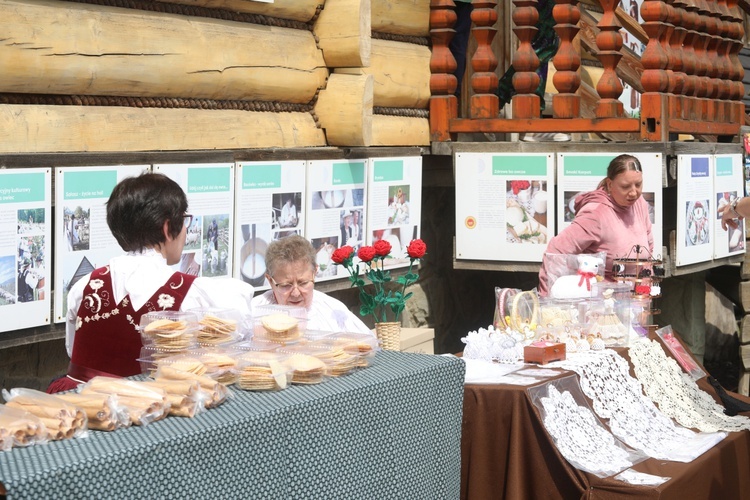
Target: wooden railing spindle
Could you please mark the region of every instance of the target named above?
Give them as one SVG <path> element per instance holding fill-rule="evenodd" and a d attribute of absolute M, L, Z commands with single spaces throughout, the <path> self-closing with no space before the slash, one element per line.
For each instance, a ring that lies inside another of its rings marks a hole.
<path fill-rule="evenodd" d="M 601 30 L 596 38 L 596 43 L 599 50 L 598 58 L 602 64 L 604 70 L 596 87 L 600 100 L 596 107 L 595 113 L 598 118 L 621 117 L 623 113 L 623 105 L 618 98 L 622 93 L 623 87 L 615 70 L 622 56 L 620 51 L 623 45 L 623 40 L 619 30 L 622 27 L 615 15 L 615 11 L 621 0 L 599 0 L 604 12 L 597 26 Z"/>
<path fill-rule="evenodd" d="M 497 31 L 494 26 L 497 20 L 497 1 L 473 1 L 473 10 L 471 16 L 474 26 L 472 32 L 477 42 L 477 48 L 471 62 L 474 72 L 470 83 L 475 94 L 471 97 L 470 114 L 471 118 L 496 118 L 499 113 L 499 99 L 496 93 L 499 83 L 499 79 L 495 72 L 498 62 L 491 45 Z"/>
<path fill-rule="evenodd" d="M 458 115 L 457 99 L 454 95 L 457 87 L 457 80 L 454 75 L 457 65 L 448 45 L 455 34 L 453 27 L 456 21 L 455 5 L 452 0 L 431 0 L 430 7 L 430 35 L 432 43 L 432 50 L 430 62 L 430 88 L 432 96 L 430 100 L 430 131 L 431 141 L 452 141 L 450 130 L 450 120 Z"/>
<path fill-rule="evenodd" d="M 553 115 L 558 118 L 574 118 L 580 116 L 580 97 L 576 93 L 580 86 L 581 80 L 578 70 L 581 64 L 581 60 L 579 52 L 572 42 L 579 31 L 577 24 L 580 20 L 580 11 L 578 7 L 578 0 L 555 0 L 556 4 L 553 10 L 553 16 L 556 22 L 555 30 L 561 41 L 557 52 L 552 61 L 557 71 L 553 77 L 553 84 L 558 92 L 553 97 Z"/>
<path fill-rule="evenodd" d="M 513 57 L 513 66 L 516 72 L 512 80 L 513 86 L 517 94 L 512 99 L 512 108 L 513 118 L 539 118 L 541 110 L 540 99 L 534 92 L 539 86 L 540 78 L 536 71 L 539 65 L 539 60 L 531 44 L 538 30 L 535 26 L 539 18 L 537 7 L 537 0 L 513 0 L 514 8 L 512 16 L 515 26 L 513 30 L 519 41 L 519 46 Z"/>

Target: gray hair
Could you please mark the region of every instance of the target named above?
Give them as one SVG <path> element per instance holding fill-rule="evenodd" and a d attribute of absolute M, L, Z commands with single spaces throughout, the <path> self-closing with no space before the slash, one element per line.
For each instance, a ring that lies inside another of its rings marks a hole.
<path fill-rule="evenodd" d="M 310 242 L 301 236 L 297 235 L 291 235 L 270 243 L 267 249 L 265 258 L 268 275 L 272 277 L 279 267 L 296 262 L 307 262 L 310 266 L 311 270 L 315 272 L 317 265 L 315 250 Z"/>

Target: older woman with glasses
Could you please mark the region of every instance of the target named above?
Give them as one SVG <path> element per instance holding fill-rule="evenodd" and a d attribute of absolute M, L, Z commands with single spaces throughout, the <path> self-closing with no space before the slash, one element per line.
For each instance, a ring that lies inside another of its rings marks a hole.
<path fill-rule="evenodd" d="M 341 302 L 314 289 L 314 280 L 317 268 L 316 253 L 314 248 L 308 240 L 300 236 L 292 235 L 273 242 L 269 245 L 266 254 L 266 277 L 272 289 L 252 299 L 253 307 L 275 304 L 306 307 L 308 316 L 307 329 L 323 331 L 372 333 L 370 329 Z"/>
<path fill-rule="evenodd" d="M 254 291 L 253 287 L 239 280 L 227 278 L 202 278 L 175 271 L 171 266 L 180 262 L 192 216 L 186 213 L 188 206 L 186 195 L 177 183 L 162 174 L 144 173 L 139 176 L 126 178 L 115 186 L 106 205 L 106 221 L 113 235 L 126 254 L 112 259 L 107 266 L 96 269 L 73 284 L 67 298 L 66 348 L 71 359 L 67 375 L 53 381 L 46 391 L 58 392 L 70 389 L 98 375 L 125 377 L 141 373 L 139 358 L 142 345 L 138 325 L 144 312 L 159 310 L 187 310 L 192 308 L 217 306 L 236 309 L 243 315 L 250 315 L 250 304 Z"/>

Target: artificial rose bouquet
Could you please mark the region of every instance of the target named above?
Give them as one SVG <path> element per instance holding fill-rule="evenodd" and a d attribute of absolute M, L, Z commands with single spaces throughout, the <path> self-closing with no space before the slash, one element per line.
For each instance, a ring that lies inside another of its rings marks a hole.
<path fill-rule="evenodd" d="M 416 282 L 420 276 L 413 269 L 413 264 L 426 254 L 426 244 L 420 239 L 415 239 L 407 246 L 407 253 L 410 259 L 410 263 L 407 273 L 398 277 L 395 281 L 399 286 L 394 289 L 388 289 L 388 284 L 393 282 L 389 271 L 383 269 L 384 260 L 390 258 L 391 244 L 384 240 L 379 240 L 371 246 L 364 246 L 360 248 L 356 255 L 365 266 L 365 275 L 374 286 L 374 293 L 368 293 L 365 289 L 366 282 L 360 275 L 360 265 L 354 263 L 355 250 L 350 246 L 343 246 L 335 250 L 331 258 L 334 263 L 342 265 L 349 271 L 352 287 L 359 287 L 360 303 L 360 316 L 366 316 L 371 313 L 376 323 L 387 321 L 387 310 L 393 311 L 394 321 L 398 321 L 408 299 L 412 296 L 412 292 L 406 293 L 406 288 Z"/>

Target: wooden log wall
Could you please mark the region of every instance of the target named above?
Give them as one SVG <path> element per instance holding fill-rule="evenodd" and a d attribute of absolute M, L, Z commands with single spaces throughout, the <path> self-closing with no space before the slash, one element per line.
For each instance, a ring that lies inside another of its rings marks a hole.
<path fill-rule="evenodd" d="M 429 103 L 429 49 L 426 43 L 429 19 L 429 0 L 276 0 L 273 4 L 240 0 L 171 0 L 152 2 L 141 0 L 0 0 L 0 66 L 3 70 L 0 87 L 0 153 L 119 151 L 337 146 L 429 145 L 427 110 Z"/>

